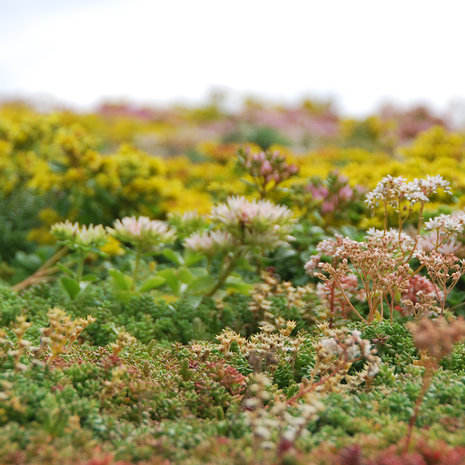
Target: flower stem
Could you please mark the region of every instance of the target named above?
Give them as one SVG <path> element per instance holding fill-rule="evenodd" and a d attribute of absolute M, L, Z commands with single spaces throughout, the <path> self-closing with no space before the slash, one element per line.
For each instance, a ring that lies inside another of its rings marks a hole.
<path fill-rule="evenodd" d="M 429 363 L 425 365 L 425 370 L 423 378 L 423 382 L 420 394 L 417 399 L 415 406 L 414 412 L 410 419 L 403 453 L 407 455 L 409 448 L 410 444 L 414 425 L 418 416 L 421 405 L 428 390 L 432 382 L 435 368 L 435 366 Z"/>
<path fill-rule="evenodd" d="M 204 297 L 212 297 L 219 289 L 224 283 L 228 277 L 232 272 L 235 266 L 237 261 L 240 257 L 242 253 L 240 249 L 234 253 L 230 259 L 228 264 L 224 266 L 219 275 L 218 279 L 216 283 L 213 287 Z"/>
<path fill-rule="evenodd" d="M 77 272 L 76 277 L 77 275 L 77 280 L 79 283 L 82 279 L 84 267 L 84 262 L 85 256 L 84 251 L 80 250 L 79 255 Z"/>
<path fill-rule="evenodd" d="M 135 289 L 137 278 L 138 278 L 140 263 L 142 255 L 142 249 L 140 245 L 138 245 L 136 250 L 136 254 L 134 268 L 132 276 L 132 281 L 131 290 L 134 291 Z"/>

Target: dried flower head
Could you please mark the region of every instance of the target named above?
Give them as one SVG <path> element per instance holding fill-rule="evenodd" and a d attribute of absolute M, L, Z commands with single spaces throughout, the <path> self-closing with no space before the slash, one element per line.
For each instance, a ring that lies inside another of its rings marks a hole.
<path fill-rule="evenodd" d="M 414 323 L 412 322 L 407 325 L 412 334 L 416 346 L 419 351 L 424 351 L 438 362 L 452 352 L 453 345 L 465 339 L 465 320 L 461 317 L 448 323 L 444 318 L 438 318 L 434 320 L 424 317 L 419 321 Z"/>
<path fill-rule="evenodd" d="M 49 325 L 41 330 L 42 334 L 41 341 L 41 346 L 38 352 L 42 353 L 48 346 L 50 352 L 50 356 L 47 363 L 49 363 L 61 354 L 67 352 L 72 345 L 86 327 L 96 320 L 90 315 L 86 319 L 82 318 L 73 319 L 61 309 L 57 308 L 51 308 L 48 313 Z"/>
<path fill-rule="evenodd" d="M 445 309 L 447 297 L 458 282 L 461 277 L 465 274 L 465 259 L 460 259 L 453 254 L 443 254 L 435 250 L 428 253 L 421 251 L 417 252 L 415 255 L 422 265 L 426 267 L 429 276 L 433 282 L 435 295 L 441 306 L 441 316 Z"/>

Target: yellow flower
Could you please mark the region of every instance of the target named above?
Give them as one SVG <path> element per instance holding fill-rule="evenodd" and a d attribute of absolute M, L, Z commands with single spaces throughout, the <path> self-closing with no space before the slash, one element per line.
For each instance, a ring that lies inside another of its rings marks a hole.
<path fill-rule="evenodd" d="M 100 250 L 110 256 L 118 256 L 123 255 L 125 254 L 125 250 L 121 247 L 121 242 L 113 236 L 108 236 L 108 240 L 107 241 L 104 245 L 100 247 Z"/>

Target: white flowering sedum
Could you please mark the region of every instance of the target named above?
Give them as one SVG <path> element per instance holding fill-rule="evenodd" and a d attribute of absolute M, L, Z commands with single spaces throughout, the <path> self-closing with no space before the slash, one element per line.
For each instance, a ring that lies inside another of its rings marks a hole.
<path fill-rule="evenodd" d="M 443 179 L 440 175 L 434 176 L 428 176 L 423 179 L 415 179 L 409 182 L 404 177 L 393 177 L 388 175 L 379 182 L 374 190 L 367 194 L 365 202 L 369 208 L 374 208 L 381 203 L 385 203 L 391 207 L 398 208 L 400 204 L 405 201 L 409 202 L 412 207 L 417 203 L 424 203 L 429 202 L 429 196 L 435 194 L 439 189 L 443 189 L 445 193 L 450 194 L 449 182 Z"/>
<path fill-rule="evenodd" d="M 67 221 L 54 224 L 51 228 L 51 233 L 60 241 L 69 247 L 74 248 L 82 248 L 101 247 L 107 240 L 107 235 L 104 227 L 101 225 L 94 226 L 92 224 L 88 226 L 83 225 L 79 225 L 79 223 L 71 223 L 68 219 Z"/>
<path fill-rule="evenodd" d="M 453 215 L 448 215 L 442 214 L 430 219 L 425 225 L 425 231 L 437 231 L 445 233 L 455 234 L 459 233 L 463 233 L 465 229 L 465 212 L 460 212 Z"/>
<path fill-rule="evenodd" d="M 229 251 L 234 245 L 234 240 L 231 234 L 225 231 L 210 231 L 206 232 L 193 234 L 184 240 L 184 246 L 188 249 L 205 254 L 205 255 L 210 256 L 220 252 Z"/>
<path fill-rule="evenodd" d="M 271 249 L 275 248 L 280 245 L 286 244 L 294 238 L 289 234 L 293 223 L 292 213 L 287 207 L 274 204 L 271 202 L 263 200 L 259 201 L 250 201 L 243 197 L 229 197 L 226 202 L 213 208 L 210 217 L 212 221 L 231 234 L 238 245 L 256 246 L 260 246 Z"/>
<path fill-rule="evenodd" d="M 121 241 L 129 243 L 136 246 L 148 249 L 156 245 L 163 243 L 169 243 L 174 241 L 176 237 L 175 231 L 170 228 L 166 223 L 156 220 L 152 220 L 147 217 L 143 216 L 136 218 L 134 216 L 116 220 L 114 224 L 114 228 L 107 228 L 109 234 Z"/>

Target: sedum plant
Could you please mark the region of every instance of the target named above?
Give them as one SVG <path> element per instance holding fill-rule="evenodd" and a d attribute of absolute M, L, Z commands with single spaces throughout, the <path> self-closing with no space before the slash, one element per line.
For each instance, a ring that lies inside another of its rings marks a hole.
<path fill-rule="evenodd" d="M 227 201 L 213 208 L 210 215 L 212 223 L 212 229 L 201 233 L 195 233 L 184 240 L 184 246 L 189 250 L 204 254 L 210 264 L 213 257 L 219 256 L 221 261 L 220 269 L 216 281 L 207 292 L 206 296 L 212 296 L 225 284 L 234 284 L 233 273 L 240 263 L 253 255 L 260 259 L 266 252 L 288 244 L 293 238 L 290 234 L 293 222 L 292 213 L 287 207 L 277 205 L 265 200 L 248 200 L 243 197 L 229 197 Z"/>
<path fill-rule="evenodd" d="M 107 235 L 104 227 L 100 225 L 84 226 L 67 221 L 54 224 L 51 228 L 51 232 L 59 242 L 67 248 L 71 253 L 72 262 L 74 266 L 70 267 L 66 267 L 62 265 L 57 266 L 67 274 L 60 278 L 60 282 L 62 287 L 70 299 L 73 300 L 85 289 L 90 282 L 94 281 L 98 278 L 94 274 L 84 275 L 84 263 L 87 256 L 91 253 L 102 254 L 100 249 L 107 241 Z"/>
<path fill-rule="evenodd" d="M 169 243 L 174 241 L 176 237 L 175 231 L 162 221 L 152 220 L 145 216 L 137 217 L 125 217 L 114 222 L 113 228 L 107 228 L 108 234 L 113 237 L 122 242 L 130 245 L 134 253 L 135 257 L 131 276 L 126 275 L 120 271 L 116 269 L 110 271 L 113 281 L 114 288 L 121 297 L 128 298 L 133 292 L 144 292 L 154 288 L 158 287 L 164 283 L 164 279 L 160 277 L 150 277 L 138 286 L 140 266 L 145 256 L 152 254 L 160 245 Z"/>
<path fill-rule="evenodd" d="M 371 209 L 381 206 L 384 213 L 383 230 L 370 229 L 361 242 L 346 237 L 338 236 L 318 243 L 317 253 L 305 265 L 306 271 L 320 278 L 328 288 L 338 292 L 337 300 L 344 299 L 346 307 L 364 321 L 370 323 L 376 318 L 382 319 L 387 308 L 392 322 L 395 310 L 402 307 L 417 315 L 423 314 L 427 308 L 434 309 L 436 301 L 440 303 L 440 315 L 444 312 L 447 297 L 465 271 L 464 262 L 451 253 L 444 253 L 443 248 L 451 244 L 456 236 L 465 229 L 465 214 L 451 215 L 442 215 L 429 221 L 423 226 L 423 212 L 425 204 L 430 201 L 430 197 L 441 190 L 450 195 L 449 183 L 439 176 L 416 179 L 410 182 L 403 178 L 387 176 L 380 181 L 375 189 L 367 195 L 366 204 Z M 424 289 L 420 289 L 412 296 L 412 278 L 425 269 L 428 273 L 434 292 L 424 293 Z M 357 295 L 360 299 L 360 291 L 368 306 L 368 314 L 366 318 L 354 306 L 352 296 Z M 406 232 L 405 225 L 414 212 L 418 213 L 416 232 L 413 234 Z M 389 229 L 389 215 L 396 217 L 396 228 Z M 420 262 L 420 266 L 413 268 L 413 261 L 416 257 Z M 428 242 L 423 239 L 424 231 L 428 234 Z M 402 296 L 409 296 L 414 298 L 402 301 Z M 331 313 L 333 316 L 336 307 L 332 305 Z M 322 257 L 327 257 L 327 261 L 321 261 Z"/>
<path fill-rule="evenodd" d="M 297 174 L 299 170 L 295 164 L 288 164 L 285 157 L 277 151 L 268 150 L 263 152 L 252 153 L 249 148 L 238 150 L 238 165 L 249 174 L 252 179 L 252 185 L 258 193 L 261 200 L 265 199 L 284 181 Z"/>
<path fill-rule="evenodd" d="M 59 308 L 51 308 L 47 314 L 49 322 L 48 326 L 41 330 L 42 335 L 41 340 L 41 344 L 37 354 L 47 354 L 47 359 L 46 363 L 49 364 L 62 354 L 68 352 L 70 348 L 87 326 L 96 321 L 91 315 L 86 318 L 77 318 L 73 320 L 65 311 Z"/>

